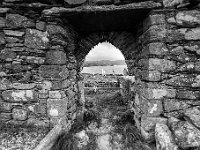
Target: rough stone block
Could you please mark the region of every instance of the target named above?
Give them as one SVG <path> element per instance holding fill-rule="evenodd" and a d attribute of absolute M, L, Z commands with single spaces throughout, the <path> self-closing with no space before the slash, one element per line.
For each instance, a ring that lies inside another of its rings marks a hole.
<path fill-rule="evenodd" d="M 38 99 L 38 95 L 36 91 L 32 90 L 7 90 L 2 92 L 2 96 L 5 101 L 12 102 L 36 102 Z"/>
<path fill-rule="evenodd" d="M 42 77 L 50 80 L 60 80 L 67 79 L 69 74 L 69 72 L 66 66 L 67 65 L 61 65 L 63 66 L 57 65 L 43 65 L 39 68 L 39 72 Z"/>
<path fill-rule="evenodd" d="M 40 64 L 38 65 L 44 64 L 45 60 L 45 58 L 43 57 L 31 56 L 27 56 L 26 58 L 25 56 L 25 61 L 30 64 Z"/>
<path fill-rule="evenodd" d="M 166 55 L 168 51 L 168 50 L 165 44 L 163 43 L 157 42 L 155 43 L 151 43 L 144 47 L 141 54 L 140 54 L 141 56 L 154 55 L 158 55 L 158 56 L 162 55 Z"/>
<path fill-rule="evenodd" d="M 138 65 L 147 69 L 152 70 L 156 70 L 162 72 L 167 72 L 172 71 L 176 69 L 176 65 L 174 61 L 169 60 L 165 59 L 151 58 L 149 59 L 141 59 L 138 63 Z"/>
<path fill-rule="evenodd" d="M 38 95 L 39 99 L 45 99 L 49 97 L 49 91 L 47 90 L 38 90 Z"/>
<path fill-rule="evenodd" d="M 27 29 L 26 31 L 25 42 L 25 46 L 29 47 L 27 48 L 42 49 L 47 49 L 49 41 L 48 37 L 48 33 L 46 32 L 42 32 L 38 30 L 34 29 Z"/>
<path fill-rule="evenodd" d="M 165 25 L 154 25 L 150 27 L 143 35 L 143 41 L 144 45 L 146 43 L 155 42 L 162 41 L 166 36 L 167 31 Z"/>
<path fill-rule="evenodd" d="M 23 121 L 27 119 L 28 115 L 28 111 L 22 108 L 13 108 L 12 112 L 12 116 L 14 120 Z"/>
<path fill-rule="evenodd" d="M 38 127 L 49 127 L 50 125 L 49 124 L 49 120 L 47 119 L 43 119 L 33 118 L 29 118 L 26 123 L 28 126 L 33 126 L 31 125 Z"/>
<path fill-rule="evenodd" d="M 46 23 L 44 21 L 40 21 L 36 23 L 36 29 L 43 31 L 47 30 L 46 29 Z"/>
<path fill-rule="evenodd" d="M 61 99 L 65 97 L 66 97 L 66 95 L 64 91 L 58 90 L 56 91 L 49 91 L 49 98 L 54 99 Z"/>
<path fill-rule="evenodd" d="M 50 36 L 57 35 L 62 35 L 63 37 L 67 37 L 68 33 L 67 33 L 66 29 L 65 29 L 62 27 L 58 25 L 47 25 L 46 29 Z"/>
<path fill-rule="evenodd" d="M 156 123 L 160 123 L 167 124 L 167 120 L 166 118 L 158 117 L 148 117 L 143 115 L 141 119 L 141 132 L 142 136 L 146 139 L 144 140 L 150 141 L 154 141 L 155 139 L 155 127 Z"/>
<path fill-rule="evenodd" d="M 0 28 L 2 28 L 6 27 L 6 19 L 2 17 L 0 17 Z"/>
<path fill-rule="evenodd" d="M 160 13 L 158 13 L 156 14 L 151 15 L 144 21 L 143 25 L 144 27 L 144 31 L 149 28 L 149 27 L 153 25 L 164 24 L 165 22 L 165 15 Z"/>
<path fill-rule="evenodd" d="M 174 98 L 176 95 L 176 89 L 170 88 L 166 86 L 154 83 L 149 83 L 141 85 L 140 89 L 138 89 L 139 92 L 141 96 L 142 96 L 148 99 L 155 99 L 170 98 Z"/>
<path fill-rule="evenodd" d="M 185 39 L 188 40 L 200 40 L 200 28 L 195 28 L 188 30 L 185 34 Z"/>
<path fill-rule="evenodd" d="M 0 90 L 5 90 L 12 89 L 12 84 L 8 79 L 4 78 L 3 77 L 0 81 Z"/>
<path fill-rule="evenodd" d="M 167 112 L 171 112 L 183 110 L 189 107 L 190 107 L 189 102 L 185 100 L 185 102 L 183 99 L 183 101 L 175 99 L 165 99 L 163 103 L 164 107 L 164 111 Z"/>
<path fill-rule="evenodd" d="M 23 90 L 27 90 L 32 89 L 36 87 L 36 84 L 34 83 L 25 84 L 21 83 L 13 83 L 12 86 L 14 89 Z"/>
<path fill-rule="evenodd" d="M 199 128 L 200 128 L 200 107 L 196 106 L 198 107 L 193 107 L 186 109 L 185 108 L 184 114 L 188 117 L 189 117 L 192 122 Z"/>
<path fill-rule="evenodd" d="M 0 121 L 2 122 L 6 122 L 12 119 L 12 113 L 0 113 Z"/>
<path fill-rule="evenodd" d="M 188 11 L 184 11 L 178 12 L 176 16 L 175 15 L 176 23 L 178 26 L 189 27 L 194 27 L 200 24 L 200 12 L 197 10 L 192 10 Z"/>
<path fill-rule="evenodd" d="M 182 90 L 177 90 L 177 98 L 182 99 L 197 100 L 200 98 L 200 91 L 196 91 Z"/>
<path fill-rule="evenodd" d="M 189 3 L 185 3 L 188 1 L 186 0 L 187 1 L 183 0 L 163 0 L 163 3 L 164 7 L 169 7 L 170 8 L 180 5 L 185 5 L 183 4 L 187 5 Z"/>
<path fill-rule="evenodd" d="M 163 110 L 162 101 L 158 100 L 149 100 L 151 101 L 147 100 L 144 100 L 142 105 L 141 107 L 143 112 L 146 116 L 155 117 L 160 116 L 163 112 Z"/>
<path fill-rule="evenodd" d="M 5 35 L 10 36 L 22 37 L 25 33 L 26 32 L 20 31 L 6 30 L 4 30 Z"/>
<path fill-rule="evenodd" d="M 3 32 L 0 32 L 0 45 L 4 45 L 6 43 L 5 38 L 5 36 Z"/>
<path fill-rule="evenodd" d="M 66 98 L 62 98 L 64 99 L 48 99 L 47 102 L 47 114 L 51 117 L 55 117 L 64 116 L 66 114 L 67 108 L 68 99 Z"/>
<path fill-rule="evenodd" d="M 185 36 L 187 29 L 185 28 L 180 28 L 182 29 L 172 30 L 167 30 L 166 38 L 166 42 L 172 43 L 180 41 L 185 40 Z"/>
<path fill-rule="evenodd" d="M 0 103 L 0 112 L 11 112 L 12 108 L 13 108 L 13 105 L 11 103 L 1 102 Z"/>
<path fill-rule="evenodd" d="M 157 123 L 155 129 L 155 134 L 156 144 L 157 150 L 179 150 L 178 146 L 176 145 L 171 132 L 166 124 Z"/>
<path fill-rule="evenodd" d="M 0 53 L 0 60 L 9 61 L 14 61 L 12 60 L 16 58 L 16 53 L 12 51 L 9 49 L 3 49 Z"/>
<path fill-rule="evenodd" d="M 67 58 L 66 57 L 66 53 L 62 51 L 56 50 L 51 50 L 46 53 L 46 58 L 45 63 L 47 64 L 56 65 L 57 64 L 62 65 L 66 64 Z"/>
<path fill-rule="evenodd" d="M 175 138 L 175 140 L 177 144 L 180 148 L 185 149 L 193 147 L 193 148 L 197 147 L 196 148 L 200 146 L 200 130 L 199 130 L 191 124 L 189 122 L 185 121 L 178 121 L 177 123 L 177 121 L 171 124 L 171 126 L 172 132 Z"/>
<path fill-rule="evenodd" d="M 63 117 L 51 117 L 50 120 L 50 127 L 54 127 L 55 125 L 59 125 L 57 124 L 64 126 L 62 127 L 66 127 L 68 125 L 68 121 L 66 116 L 61 116 Z"/>
<path fill-rule="evenodd" d="M 6 21 L 7 27 L 14 28 L 30 28 L 35 27 L 35 23 L 24 16 L 22 16 L 18 14 L 8 14 L 6 17 Z"/>

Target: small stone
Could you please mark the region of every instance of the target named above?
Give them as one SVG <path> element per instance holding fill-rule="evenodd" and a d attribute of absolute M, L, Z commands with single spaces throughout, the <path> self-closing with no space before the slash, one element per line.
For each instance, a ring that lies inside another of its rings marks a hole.
<path fill-rule="evenodd" d="M 8 49 L 3 49 L 0 53 L 0 59 L 6 61 L 13 61 L 16 57 L 16 53 Z"/>
<path fill-rule="evenodd" d="M 27 110 L 20 108 L 13 108 L 12 112 L 12 116 L 14 120 L 23 121 L 27 119 L 28 114 Z"/>
<path fill-rule="evenodd" d="M 164 7 L 174 7 L 178 5 L 183 4 L 185 0 L 163 0 L 163 3 Z"/>
<path fill-rule="evenodd" d="M 0 46 L 5 44 L 6 43 L 5 38 L 5 36 L 3 32 L 0 32 Z"/>
<path fill-rule="evenodd" d="M 164 111 L 167 112 L 171 112 L 184 110 L 190 107 L 189 103 L 190 104 L 187 100 L 180 101 L 182 100 L 174 99 L 165 99 L 163 103 L 164 107 Z"/>
<path fill-rule="evenodd" d="M 18 31 L 8 30 L 4 30 L 5 35 L 9 36 L 13 36 L 22 37 L 25 33 L 26 32 Z"/>
<path fill-rule="evenodd" d="M 16 37 L 7 37 L 5 38 L 6 42 L 11 43 L 17 43 L 17 42 L 21 43 L 23 41 Z"/>
<path fill-rule="evenodd" d="M 171 131 L 169 129 L 166 124 L 157 123 L 155 129 L 155 134 L 156 144 L 157 150 L 177 150 L 179 149 L 177 145 L 175 143 L 173 139 Z"/>
<path fill-rule="evenodd" d="M 7 13 L 10 9 L 11 8 L 0 8 L 0 14 Z"/>
<path fill-rule="evenodd" d="M 182 99 L 196 100 L 200 98 L 200 91 L 196 91 L 182 90 L 177 90 L 177 98 Z"/>
<path fill-rule="evenodd" d="M 40 21 L 36 23 L 36 29 L 43 31 L 47 30 L 46 29 L 46 23 L 42 21 Z"/>
<path fill-rule="evenodd" d="M 27 56 L 25 59 L 26 62 L 32 64 L 41 64 L 39 65 L 44 64 L 45 60 L 45 58 L 43 57 Z"/>
<path fill-rule="evenodd" d="M 50 36 L 55 35 L 63 35 L 65 37 L 69 36 L 68 35 L 66 29 L 63 28 L 63 27 L 56 25 L 47 25 L 47 29 L 46 29 Z"/>

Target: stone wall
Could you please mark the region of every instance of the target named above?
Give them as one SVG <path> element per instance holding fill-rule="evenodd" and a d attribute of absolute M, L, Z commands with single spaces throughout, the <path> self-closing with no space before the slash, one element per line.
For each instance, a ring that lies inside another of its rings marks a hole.
<path fill-rule="evenodd" d="M 200 139 L 199 122 L 200 124 L 199 113 L 200 115 L 199 98 L 200 93 L 199 86 L 199 42 L 200 38 L 199 33 L 199 21 L 200 11 L 196 9 L 188 10 L 165 9 L 163 10 L 152 11 L 149 17 L 144 21 L 143 28 L 143 32 L 139 33 L 138 40 L 138 49 L 140 53 L 135 64 L 136 83 L 134 89 L 136 93 L 134 106 L 135 114 L 135 118 L 138 128 L 140 128 L 142 134 L 148 142 L 156 139 L 158 149 L 162 149 L 167 142 L 169 144 L 167 149 L 172 149 L 198 147 L 200 146 L 199 137 Z M 163 3 L 168 7 L 175 7 L 180 4 L 174 2 L 173 6 L 165 1 Z M 171 140 L 167 140 L 169 136 Z M 185 6 L 182 3 L 181 6 Z"/>
<path fill-rule="evenodd" d="M 74 49 L 73 48 L 72 37 L 73 33 L 69 26 L 65 26 L 60 22 L 56 21 L 60 18 L 48 18 L 41 16 L 40 12 L 27 13 L 25 10 L 24 15 L 20 14 L 22 10 L 18 11 L 5 7 L 0 9 L 0 50 L 1 48 L 0 57 L 0 91 L 1 95 L 0 102 L 0 118 L 1 122 L 32 125 L 49 127 L 59 123 L 66 124 L 75 118 L 76 104 L 75 100 L 78 100 L 78 86 L 76 83 L 76 72 L 75 68 L 76 64 L 76 60 L 72 53 Z"/>

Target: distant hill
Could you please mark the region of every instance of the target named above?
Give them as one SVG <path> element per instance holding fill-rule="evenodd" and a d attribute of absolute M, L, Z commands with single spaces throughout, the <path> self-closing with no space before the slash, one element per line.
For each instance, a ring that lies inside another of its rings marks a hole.
<path fill-rule="evenodd" d="M 107 66 L 122 65 L 126 65 L 125 61 L 123 60 L 117 60 L 113 61 L 107 60 L 102 60 L 100 61 L 87 61 L 84 63 L 84 67 L 97 66 Z"/>

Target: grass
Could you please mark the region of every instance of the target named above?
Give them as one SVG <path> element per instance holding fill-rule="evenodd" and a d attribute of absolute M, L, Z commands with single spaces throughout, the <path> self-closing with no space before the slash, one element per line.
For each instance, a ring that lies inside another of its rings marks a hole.
<path fill-rule="evenodd" d="M 49 131 L 49 129 L 47 128 L 39 128 L 31 126 L 25 127 L 20 126 L 16 125 L 6 124 L 1 124 L 0 127 L 0 150 L 33 150 L 45 136 Z"/>

